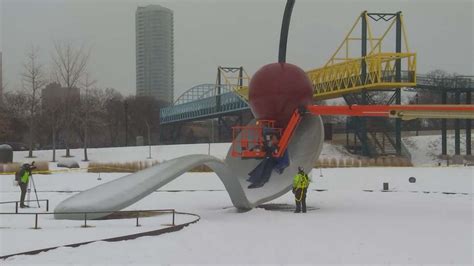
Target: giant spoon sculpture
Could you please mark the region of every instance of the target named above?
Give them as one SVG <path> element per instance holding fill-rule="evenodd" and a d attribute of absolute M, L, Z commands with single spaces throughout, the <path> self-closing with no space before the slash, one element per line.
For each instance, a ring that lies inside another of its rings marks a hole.
<path fill-rule="evenodd" d="M 321 151 L 324 137 L 323 123 L 319 116 L 308 115 L 303 117 L 294 134 L 288 147 L 290 165 L 280 174 L 273 172 L 268 182 L 263 187 L 256 189 L 248 189 L 247 174 L 258 165 L 261 159 L 250 159 L 244 160 L 232 157 L 229 150 L 227 157 L 224 161 L 212 156 L 204 155 L 189 155 L 177 158 L 133 174 L 128 175 L 79 193 L 61 202 L 55 209 L 55 219 L 84 219 L 82 212 L 89 212 L 88 219 L 96 219 L 106 216 L 112 211 L 118 211 L 138 201 L 196 166 L 205 165 L 213 169 L 224 185 L 234 206 L 238 209 L 247 210 L 276 198 L 291 190 L 293 177 L 297 171 L 297 166 L 302 166 L 306 169 L 312 169 L 313 164 L 317 159 Z M 277 127 L 285 127 L 294 111 L 298 106 L 312 104 L 312 85 L 305 72 L 295 65 L 286 63 L 286 46 L 289 26 L 294 0 L 287 0 L 283 20 L 280 41 L 279 59 L 277 63 L 265 65 L 254 74 L 249 85 L 249 104 L 256 119 L 248 124 L 253 125 L 256 120 L 265 119 L 276 120 Z"/>

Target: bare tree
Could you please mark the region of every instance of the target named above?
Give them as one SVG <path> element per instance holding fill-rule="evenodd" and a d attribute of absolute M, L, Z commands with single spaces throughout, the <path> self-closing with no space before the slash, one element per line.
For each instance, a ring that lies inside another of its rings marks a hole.
<path fill-rule="evenodd" d="M 2 78 L 2 81 L 0 85 L 0 103 L 1 105 L 4 99 L 4 95 L 7 89 L 8 85 L 8 83 L 4 80 Z"/>
<path fill-rule="evenodd" d="M 1 123 L 3 128 L 5 128 L 5 133 L 14 133 L 12 134 L 7 134 L 6 137 L 10 140 L 21 141 L 25 134 L 25 129 L 28 126 L 24 123 L 27 121 L 28 114 L 29 98 L 25 92 L 19 91 L 14 92 L 8 92 L 3 95 L 4 99 L 2 106 L 2 113 L 4 113 L 5 119 L 5 124 Z"/>
<path fill-rule="evenodd" d="M 434 70 L 433 70 L 427 73 L 427 77 L 429 78 L 429 83 L 432 85 L 440 87 L 447 86 L 449 86 L 452 78 L 455 76 L 451 74 L 444 70 L 438 69 Z"/>
<path fill-rule="evenodd" d="M 48 105 L 43 107 L 43 114 L 44 118 L 42 120 L 51 131 L 52 150 L 53 150 L 52 158 L 52 162 L 56 162 L 56 149 L 57 137 L 60 127 L 63 122 L 62 120 L 63 116 L 60 115 L 61 110 L 64 110 L 64 103 L 57 101 L 49 102 Z"/>
<path fill-rule="evenodd" d="M 3 105 L 1 105 L 0 108 L 0 142 L 5 139 L 11 134 L 12 134 L 10 118 Z"/>
<path fill-rule="evenodd" d="M 120 93 L 113 89 L 110 88 L 105 90 L 105 104 L 104 108 L 105 122 L 108 133 L 110 143 L 108 145 L 115 146 L 119 145 L 119 136 L 123 129 L 123 123 L 125 114 L 124 113 L 124 101 L 123 97 Z"/>
<path fill-rule="evenodd" d="M 26 106 L 27 107 L 29 102 L 27 94 L 21 91 L 16 91 L 12 92 L 9 92 L 4 95 L 4 104 L 3 106 L 11 117 L 13 118 L 22 119 L 28 114 Z"/>
<path fill-rule="evenodd" d="M 23 66 L 23 70 L 21 74 L 22 78 L 22 83 L 23 87 L 26 91 L 28 96 L 28 113 L 27 115 L 28 119 L 29 137 L 28 135 L 29 148 L 29 152 L 28 157 L 33 158 L 34 135 L 35 121 L 37 117 L 39 104 L 40 104 L 40 94 L 39 90 L 45 85 L 44 69 L 43 65 L 39 61 L 39 48 L 34 46 L 30 46 L 32 47 L 27 51 L 26 56 L 26 60 Z"/>
<path fill-rule="evenodd" d="M 159 129 L 159 113 L 160 107 L 164 106 L 165 103 L 158 101 L 151 97 L 146 97 L 143 96 L 139 97 L 131 97 L 127 98 L 130 108 L 131 128 L 133 128 L 133 134 L 143 136 L 147 135 L 147 143 L 149 147 L 152 145 L 152 135 L 155 135 L 155 139 L 159 138 L 158 137 Z M 150 147 L 149 149 L 149 157 L 151 157 Z"/>
<path fill-rule="evenodd" d="M 63 43 L 56 41 L 54 44 L 54 51 L 52 57 L 54 69 L 54 75 L 57 82 L 68 89 L 68 94 L 66 98 L 65 113 L 64 111 L 65 119 L 64 129 L 66 135 L 65 139 L 66 145 L 66 157 L 71 157 L 69 145 L 71 135 L 73 119 L 73 112 L 76 108 L 71 101 L 72 100 L 69 94 L 70 90 L 78 86 L 81 78 L 85 75 L 89 58 L 90 58 L 90 49 L 86 49 L 84 45 L 80 46 L 79 48 L 75 48 L 71 43 Z"/>

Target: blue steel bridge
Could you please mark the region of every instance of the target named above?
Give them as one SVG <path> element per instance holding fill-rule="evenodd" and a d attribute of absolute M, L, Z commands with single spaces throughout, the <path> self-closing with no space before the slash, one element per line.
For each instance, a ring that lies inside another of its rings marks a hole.
<path fill-rule="evenodd" d="M 240 113 L 245 110 L 249 110 L 248 102 L 238 94 L 232 91 L 232 86 L 227 84 L 219 86 L 215 84 L 201 84 L 191 88 L 179 97 L 173 106 L 165 107 L 160 110 L 160 124 L 167 124 L 216 118 Z"/>

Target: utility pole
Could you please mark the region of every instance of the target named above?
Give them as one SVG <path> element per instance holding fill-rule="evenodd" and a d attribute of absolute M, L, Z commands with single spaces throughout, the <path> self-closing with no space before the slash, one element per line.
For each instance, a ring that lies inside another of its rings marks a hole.
<path fill-rule="evenodd" d="M 417 120 L 415 125 L 416 127 L 416 136 L 419 136 L 419 130 L 420 124 L 419 122 L 421 121 Z M 419 98 L 418 93 L 416 93 L 415 98 L 415 102 L 418 106 L 419 102 Z"/>
<path fill-rule="evenodd" d="M 126 99 L 124 102 L 125 124 L 125 146 L 128 146 L 128 103 Z"/>

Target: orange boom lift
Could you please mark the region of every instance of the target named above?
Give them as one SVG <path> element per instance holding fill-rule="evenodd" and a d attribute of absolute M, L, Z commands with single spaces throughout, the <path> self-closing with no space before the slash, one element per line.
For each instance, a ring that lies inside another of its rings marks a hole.
<path fill-rule="evenodd" d="M 304 115 L 308 113 L 315 115 L 336 115 L 353 116 L 380 117 L 399 118 L 403 120 L 408 120 L 420 118 L 429 118 L 474 119 L 474 105 L 362 105 L 340 106 L 322 106 L 310 105 L 295 110 L 286 128 L 275 128 L 275 120 L 261 120 L 257 121 L 255 126 L 241 126 L 233 127 L 233 131 L 232 156 L 243 158 L 261 158 L 265 157 L 267 149 L 273 146 L 272 157 L 279 158 L 283 156 L 290 142 L 294 132 Z M 240 133 L 240 139 L 237 138 Z"/>

